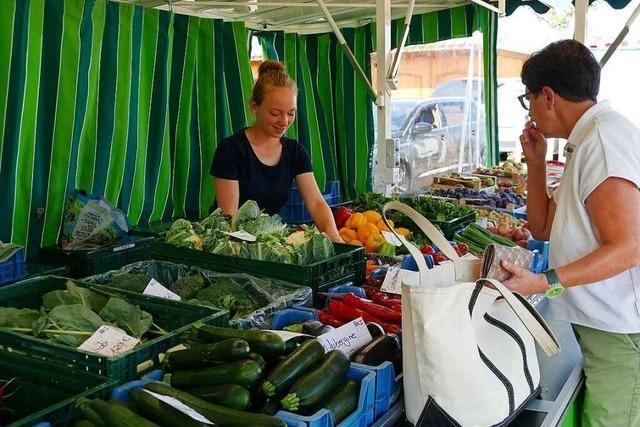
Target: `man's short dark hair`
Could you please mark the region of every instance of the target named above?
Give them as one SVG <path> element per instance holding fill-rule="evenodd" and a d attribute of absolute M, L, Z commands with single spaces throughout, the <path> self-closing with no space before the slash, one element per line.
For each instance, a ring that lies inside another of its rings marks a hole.
<path fill-rule="evenodd" d="M 544 86 L 550 87 L 563 98 L 572 102 L 579 102 L 588 100 L 597 101 L 600 82 L 600 66 L 593 55 L 586 46 L 574 40 L 562 40 L 550 44 L 541 50 L 533 54 L 523 65 L 521 73 L 521 78 L 528 91 L 534 94 L 539 94 Z"/>

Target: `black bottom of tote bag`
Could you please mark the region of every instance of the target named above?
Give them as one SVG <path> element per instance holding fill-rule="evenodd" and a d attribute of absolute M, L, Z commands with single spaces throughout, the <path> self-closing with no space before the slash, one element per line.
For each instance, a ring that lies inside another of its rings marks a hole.
<path fill-rule="evenodd" d="M 430 395 L 429 397 L 415 427 L 463 427 L 443 409 L 437 403 Z M 526 406 L 539 395 L 540 391 L 539 386 L 529 397 L 504 420 L 501 422 L 492 426 L 485 426 L 488 427 L 505 427 L 514 421 L 520 413 L 522 413 Z"/>

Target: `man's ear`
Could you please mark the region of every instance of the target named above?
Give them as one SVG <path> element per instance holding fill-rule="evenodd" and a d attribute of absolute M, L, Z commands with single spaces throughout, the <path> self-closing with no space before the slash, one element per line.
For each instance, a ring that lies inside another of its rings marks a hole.
<path fill-rule="evenodd" d="M 547 86 L 543 86 L 540 96 L 543 96 L 545 104 L 549 109 L 553 108 L 558 100 L 558 98 L 557 100 L 558 95 L 553 89 Z"/>

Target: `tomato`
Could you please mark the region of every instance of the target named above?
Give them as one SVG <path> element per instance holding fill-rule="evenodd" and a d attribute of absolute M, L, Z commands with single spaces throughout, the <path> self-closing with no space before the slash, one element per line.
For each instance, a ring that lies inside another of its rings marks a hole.
<path fill-rule="evenodd" d="M 436 253 L 436 252 L 433 247 L 432 247 L 429 245 L 424 245 L 421 251 L 424 254 L 435 255 Z"/>

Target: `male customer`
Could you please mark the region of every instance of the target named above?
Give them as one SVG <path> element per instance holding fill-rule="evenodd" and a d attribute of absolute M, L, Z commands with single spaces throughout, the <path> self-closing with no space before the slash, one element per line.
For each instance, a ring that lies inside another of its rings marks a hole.
<path fill-rule="evenodd" d="M 640 191 L 640 130 L 629 120 L 613 110 L 607 102 L 597 102 L 601 68 L 591 53 L 584 45 L 572 40 L 563 40 L 549 45 L 529 58 L 523 66 L 521 76 L 527 92 L 519 98 L 531 118 L 520 137 L 528 169 L 528 191 L 527 210 L 530 227 L 535 239 L 550 240 L 550 269 L 538 275 L 509 264 L 503 264 L 514 275 L 504 284 L 513 291 L 526 295 L 544 292 L 551 296 L 550 313 L 552 318 L 573 323 L 584 358 L 586 390 L 583 421 L 585 426 L 640 426 Z M 561 183 L 551 197 L 547 193 L 545 157 L 548 137 L 568 138 L 568 158 Z"/>

